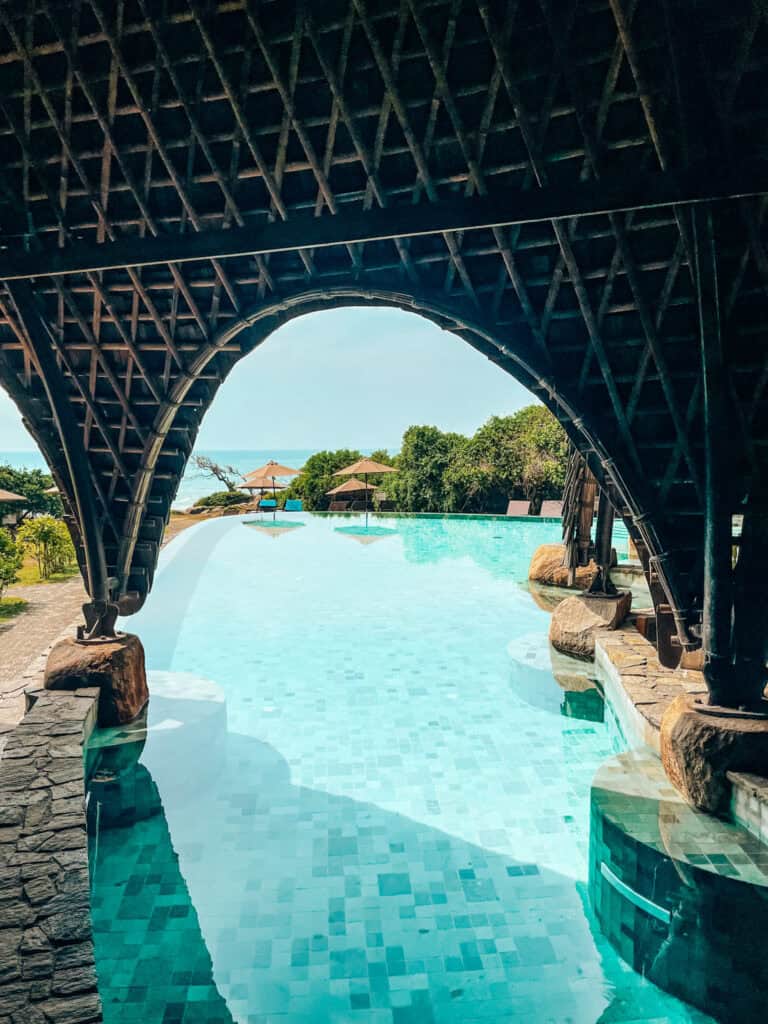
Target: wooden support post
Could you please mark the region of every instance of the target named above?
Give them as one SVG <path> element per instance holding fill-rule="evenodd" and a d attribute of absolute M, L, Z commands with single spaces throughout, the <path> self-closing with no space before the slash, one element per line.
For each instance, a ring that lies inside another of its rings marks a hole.
<path fill-rule="evenodd" d="M 741 704 L 732 664 L 732 606 L 733 578 L 731 562 L 731 520 L 729 466 L 729 436 L 725 381 L 726 375 L 721 333 L 715 246 L 711 209 L 703 206 L 693 210 L 692 216 L 704 404 L 705 493 L 704 562 L 702 641 L 704 656 L 704 675 L 712 704 L 730 706 Z"/>
<path fill-rule="evenodd" d="M 614 519 L 614 510 L 604 488 L 600 493 L 596 530 L 596 561 L 599 568 L 599 572 L 591 589 L 592 592 L 598 592 L 608 594 L 616 593 L 616 589 L 610 578 L 610 572 L 613 549 L 612 542 L 612 534 Z"/>
<path fill-rule="evenodd" d="M 594 518 L 594 508 L 598 492 L 597 481 L 585 461 L 581 482 L 579 502 L 579 513 L 577 541 L 579 556 L 578 564 L 584 567 L 588 564 L 593 553 L 592 530 Z"/>

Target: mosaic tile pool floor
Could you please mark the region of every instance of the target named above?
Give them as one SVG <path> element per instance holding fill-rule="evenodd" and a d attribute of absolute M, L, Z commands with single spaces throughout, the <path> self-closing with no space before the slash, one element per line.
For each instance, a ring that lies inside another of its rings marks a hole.
<path fill-rule="evenodd" d="M 195 527 L 168 549 L 149 604 L 129 622 L 145 642 L 153 695 L 145 744 L 138 767 L 129 766 L 141 732 L 110 737 L 118 766 L 98 779 L 91 792 L 93 904 L 98 971 L 106 1021 L 187 1021 L 304 1024 L 327 1021 L 430 1024 L 510 1021 L 540 1024 L 701 1024 L 709 1019 L 659 991 L 624 964 L 600 934 L 587 903 L 589 787 L 597 766 L 625 745 L 579 665 L 553 674 L 546 637 L 549 616 L 535 605 L 523 585 L 535 546 L 558 539 L 558 524 L 462 519 L 386 519 L 387 530 L 362 544 L 341 519 L 302 516 L 305 528 L 271 536 L 228 518 Z"/>

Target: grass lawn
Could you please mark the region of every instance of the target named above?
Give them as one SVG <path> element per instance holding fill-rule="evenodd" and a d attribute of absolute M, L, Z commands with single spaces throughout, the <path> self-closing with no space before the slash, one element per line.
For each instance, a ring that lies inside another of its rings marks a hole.
<path fill-rule="evenodd" d="M 79 573 L 76 564 L 62 572 L 53 574 L 49 579 L 45 580 L 40 578 L 36 561 L 31 555 L 26 555 L 20 571 L 19 571 L 17 584 L 22 585 L 27 585 L 43 583 L 51 584 L 66 581 Z"/>
<path fill-rule="evenodd" d="M 0 598 L 0 622 L 10 619 L 16 616 L 26 609 L 27 605 L 26 601 L 21 599 L 10 597 Z"/>

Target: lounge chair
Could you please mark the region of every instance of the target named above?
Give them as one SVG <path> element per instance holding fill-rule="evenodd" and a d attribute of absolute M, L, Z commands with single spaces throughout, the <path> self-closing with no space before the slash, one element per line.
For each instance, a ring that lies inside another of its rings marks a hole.
<path fill-rule="evenodd" d="M 562 518 L 563 501 L 554 500 L 546 500 L 542 502 L 540 513 L 540 516 L 552 518 Z"/>
<path fill-rule="evenodd" d="M 348 501 L 334 501 L 329 504 L 328 511 L 333 512 L 342 512 L 346 511 L 351 503 Z"/>
<path fill-rule="evenodd" d="M 259 511 L 275 511 L 277 508 L 277 501 L 274 499 L 260 499 L 258 506 Z"/>
<path fill-rule="evenodd" d="M 529 515 L 530 502 L 526 500 L 509 500 L 506 512 L 506 516 L 516 516 L 516 517 Z"/>
<path fill-rule="evenodd" d="M 303 512 L 303 503 L 301 499 L 286 499 L 284 507 L 284 511 L 289 512 Z"/>

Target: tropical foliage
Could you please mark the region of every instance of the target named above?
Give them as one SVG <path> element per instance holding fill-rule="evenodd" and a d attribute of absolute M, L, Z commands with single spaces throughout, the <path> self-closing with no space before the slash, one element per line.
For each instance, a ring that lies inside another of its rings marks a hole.
<path fill-rule="evenodd" d="M 566 435 L 557 421 L 543 406 L 530 405 L 509 416 L 491 418 L 470 438 L 456 433 L 444 432 L 433 426 L 410 426 L 404 434 L 400 454 L 394 458 L 385 451 L 371 453 L 372 460 L 397 467 L 397 475 L 369 476 L 369 482 L 380 486 L 399 511 L 424 512 L 483 512 L 504 513 L 509 498 L 528 498 L 535 513 L 544 498 L 560 496 L 564 482 L 568 448 Z M 311 457 L 290 487 L 279 494 L 280 503 L 288 498 L 301 498 L 307 510 L 327 509 L 330 500 L 326 493 L 341 481 L 334 473 L 362 457 L 358 450 L 343 449 L 335 451 L 323 451 Z"/>
<path fill-rule="evenodd" d="M 0 463 L 0 488 L 24 496 L 28 499 L 27 504 L 22 507 L 18 504 L 0 504 L 0 517 L 8 513 L 15 513 L 23 520 L 34 514 L 42 513 L 58 517 L 62 516 L 63 510 L 61 500 L 57 494 L 44 494 L 53 484 L 53 478 L 39 469 L 19 469 Z"/>
<path fill-rule="evenodd" d="M 227 490 L 213 493 L 199 499 L 194 503 L 194 507 L 199 508 L 211 508 L 226 507 L 245 503 L 249 501 L 250 499 L 248 494 L 238 490 L 231 491 Z"/>
<path fill-rule="evenodd" d="M 48 580 L 55 574 L 67 571 L 75 563 L 75 551 L 67 528 L 63 521 L 48 515 L 43 515 L 23 522 L 17 532 L 17 543 L 34 558 L 41 579 Z"/>
<path fill-rule="evenodd" d="M 330 499 L 326 493 L 343 482 L 343 478 L 334 475 L 337 471 L 350 465 L 364 457 L 360 451 L 353 449 L 340 449 L 333 451 L 321 451 L 310 457 L 299 474 L 287 489 L 279 493 L 278 499 L 281 506 L 287 499 L 302 499 L 306 511 L 327 509 Z M 369 456 L 372 460 L 384 465 L 395 465 L 397 461 L 382 449 L 374 452 Z M 380 485 L 386 478 L 389 485 L 390 474 L 368 475 L 369 484 Z"/>
<path fill-rule="evenodd" d="M 568 455 L 567 437 L 556 419 L 542 406 L 530 405 L 509 416 L 490 418 L 457 452 L 446 471 L 445 482 L 446 498 L 445 511 L 488 512 L 503 512 L 509 498 L 526 498 L 531 502 L 533 511 L 537 512 L 543 499 L 561 495 Z"/>
<path fill-rule="evenodd" d="M 390 490 L 398 509 L 405 511 L 434 512 L 451 511 L 446 484 L 446 476 L 451 465 L 459 456 L 461 449 L 467 442 L 466 438 L 456 433 L 445 433 L 433 426 L 410 426 L 403 436 L 401 452 L 397 461 L 398 475 L 393 478 Z"/>
<path fill-rule="evenodd" d="M 22 550 L 6 529 L 0 529 L 0 598 L 2 598 L 5 589 L 18 580 L 18 572 L 22 564 Z"/>

